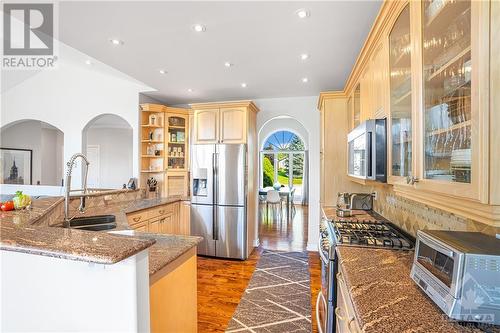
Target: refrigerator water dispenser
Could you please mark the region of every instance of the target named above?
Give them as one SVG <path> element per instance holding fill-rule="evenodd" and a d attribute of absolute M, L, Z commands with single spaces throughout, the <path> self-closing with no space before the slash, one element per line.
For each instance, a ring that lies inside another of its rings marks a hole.
<path fill-rule="evenodd" d="M 193 177 L 193 195 L 196 196 L 202 196 L 206 197 L 208 193 L 207 184 L 207 169 L 205 168 L 201 168 L 196 170 L 195 171 Z"/>

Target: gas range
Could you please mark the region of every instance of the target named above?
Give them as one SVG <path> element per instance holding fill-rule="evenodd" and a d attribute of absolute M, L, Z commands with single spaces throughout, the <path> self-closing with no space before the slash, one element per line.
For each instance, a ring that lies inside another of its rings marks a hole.
<path fill-rule="evenodd" d="M 335 332 L 336 320 L 335 311 L 337 304 L 337 299 L 336 294 L 337 286 L 338 258 L 335 250 L 337 246 L 349 246 L 379 248 L 395 250 L 410 250 L 414 248 L 414 242 L 413 238 L 402 231 L 398 228 L 375 213 L 366 211 L 358 213 L 356 217 L 337 217 L 330 219 L 324 214 L 319 227 L 319 244 L 318 248 L 321 259 L 321 276 L 322 284 L 320 293 L 318 293 L 317 306 L 316 305 L 318 322 L 321 327 L 323 332 Z"/>
<path fill-rule="evenodd" d="M 415 243 L 407 235 L 389 222 L 381 219 L 358 219 L 352 218 L 346 219 L 340 218 L 328 222 L 332 225 L 336 245 L 342 245 L 362 247 L 368 247 L 394 249 L 407 250 L 413 249 Z"/>

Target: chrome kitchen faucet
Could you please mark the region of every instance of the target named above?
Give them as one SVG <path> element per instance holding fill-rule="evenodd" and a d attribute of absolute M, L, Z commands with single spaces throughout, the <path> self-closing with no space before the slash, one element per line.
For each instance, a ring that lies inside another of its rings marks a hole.
<path fill-rule="evenodd" d="M 87 191 L 87 180 L 89 164 L 90 164 L 86 156 L 80 153 L 78 153 L 73 155 L 67 163 L 67 169 L 65 183 L 65 205 L 64 207 L 65 223 L 67 227 L 70 227 L 69 207 L 70 203 L 71 181 L 72 170 L 74 165 L 75 165 L 76 159 L 80 157 L 85 163 L 85 170 L 83 180 L 83 190 L 82 188 L 83 193 L 80 197 L 80 202 L 79 211 L 84 213 L 85 207 L 85 198 Z"/>

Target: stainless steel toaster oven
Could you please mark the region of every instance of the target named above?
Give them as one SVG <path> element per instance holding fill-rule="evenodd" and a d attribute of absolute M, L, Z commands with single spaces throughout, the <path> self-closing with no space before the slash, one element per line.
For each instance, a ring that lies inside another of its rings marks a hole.
<path fill-rule="evenodd" d="M 425 231 L 418 231 L 415 249 L 415 255 L 411 273 L 411 277 L 417 284 L 434 302 L 442 311 L 452 319 L 459 321 L 476 322 L 498 325 L 500 321 L 500 239 L 477 232 L 467 232 L 436 230 L 427 230 Z"/>

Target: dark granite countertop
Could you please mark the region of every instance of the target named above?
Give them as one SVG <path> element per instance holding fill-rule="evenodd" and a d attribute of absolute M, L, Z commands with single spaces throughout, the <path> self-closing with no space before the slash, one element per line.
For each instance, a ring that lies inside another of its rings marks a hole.
<path fill-rule="evenodd" d="M 339 268 L 344 278 L 354 306 L 357 319 L 364 332 L 482 332 L 484 331 L 474 327 L 468 327 L 449 321 L 441 310 L 418 288 L 410 277 L 411 268 L 414 252 L 344 246 L 338 246 L 336 250 L 339 256 Z M 494 327 L 491 332 L 500 332 L 500 328 Z"/>
<path fill-rule="evenodd" d="M 63 221 L 63 216 L 56 218 L 53 227 L 38 224 L 39 219 L 59 205 L 63 205 L 63 199 L 58 197 L 34 200 L 31 209 L 6 213 L 1 215 L 0 231 L 0 250 L 14 251 L 60 258 L 107 264 L 113 264 L 129 257 L 149 247 L 150 257 L 150 274 L 153 274 L 202 241 L 199 237 L 148 234 L 130 231 L 134 236 L 112 233 L 87 231 L 64 228 L 59 227 Z M 188 200 L 186 197 L 174 196 L 176 197 L 121 201 L 87 208 L 84 214 L 76 213 L 71 214 L 75 216 L 116 215 L 117 228 L 112 231 L 129 230 L 126 214 L 174 202 Z"/>

